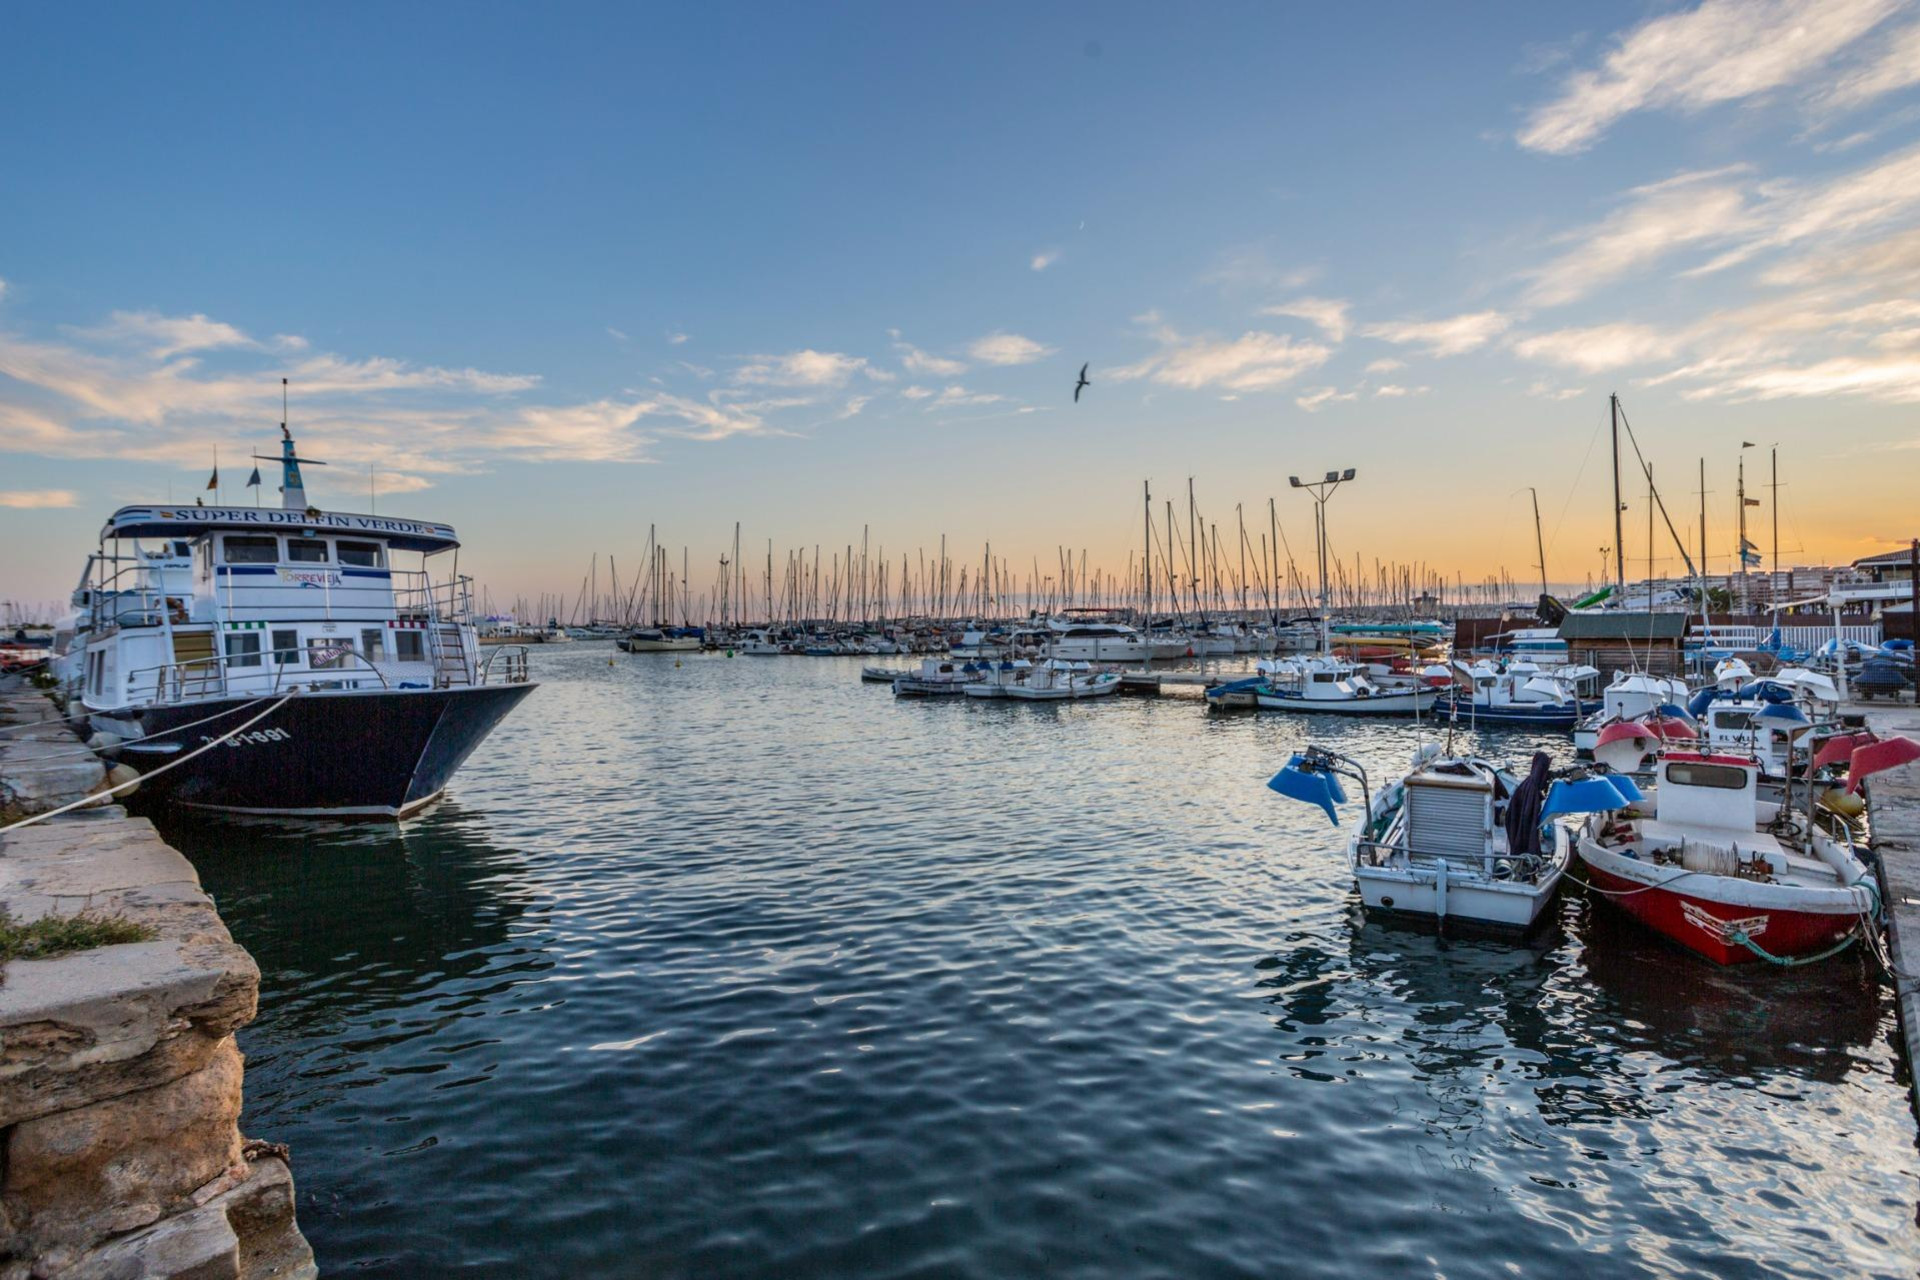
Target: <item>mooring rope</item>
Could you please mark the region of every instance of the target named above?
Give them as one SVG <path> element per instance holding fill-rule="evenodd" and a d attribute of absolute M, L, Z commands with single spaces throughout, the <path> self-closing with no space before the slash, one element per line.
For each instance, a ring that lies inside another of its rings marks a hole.
<path fill-rule="evenodd" d="M 137 785 L 142 781 L 162 774 L 224 743 L 271 715 L 296 695 L 288 693 L 253 718 L 207 742 L 200 747 L 157 768 L 128 781 L 47 812 L 14 822 L 0 828 L 0 836 L 91 804 Z"/>

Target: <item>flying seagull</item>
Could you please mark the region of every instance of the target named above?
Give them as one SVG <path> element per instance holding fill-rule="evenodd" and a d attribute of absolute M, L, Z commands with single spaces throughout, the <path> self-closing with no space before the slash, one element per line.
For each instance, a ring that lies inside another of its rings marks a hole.
<path fill-rule="evenodd" d="M 1083 364 L 1073 394 L 1074 402 L 1078 403 L 1082 389 L 1091 385 L 1087 377 L 1087 373 L 1090 362 Z"/>

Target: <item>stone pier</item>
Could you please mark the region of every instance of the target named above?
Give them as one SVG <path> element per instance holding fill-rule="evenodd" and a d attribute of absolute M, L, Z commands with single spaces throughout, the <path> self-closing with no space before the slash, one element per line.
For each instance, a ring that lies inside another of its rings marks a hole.
<path fill-rule="evenodd" d="M 254 1018 L 260 975 L 250 956 L 234 942 L 188 860 L 159 838 L 151 824 L 110 805 L 0 835 L 0 904 L 16 924 L 83 913 L 145 925 L 149 939 L 38 959 L 15 959 L 0 969 L 0 1280 L 132 1280 L 136 1277 L 250 1280 L 315 1276 L 312 1254 L 295 1221 L 293 1185 L 284 1152 L 239 1134 L 244 1062 L 233 1033 Z M 11 811 L 1 825 L 101 785 L 102 769 L 92 758 L 72 755 L 78 742 L 38 693 L 0 693 L 0 722 L 46 724 L 0 750 L 0 791 Z M 77 766 L 27 774 L 28 765 Z"/>
<path fill-rule="evenodd" d="M 1894 970 L 1899 1017 L 1911 1078 L 1916 1112 L 1920 1114 L 1920 765 L 1910 765 L 1875 776 L 1867 785 L 1874 848 L 1879 854 L 1882 886 L 1888 917 L 1888 943 Z M 1880 737 L 1905 736 L 1920 741 L 1920 706 L 1873 702 L 1849 705 L 1848 710 L 1864 713 L 1869 727 Z"/>

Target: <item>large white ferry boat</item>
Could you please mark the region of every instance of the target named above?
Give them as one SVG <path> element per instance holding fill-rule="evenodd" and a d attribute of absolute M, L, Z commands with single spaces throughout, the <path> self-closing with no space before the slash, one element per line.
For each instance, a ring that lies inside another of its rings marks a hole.
<path fill-rule="evenodd" d="M 524 647 L 502 646 L 481 653 L 473 622 L 471 579 L 459 574 L 455 531 L 441 523 L 309 508 L 291 435 L 282 441 L 282 509 L 161 505 L 123 507 L 109 518 L 83 590 L 89 614 L 81 652 L 79 702 L 92 728 L 149 780 L 142 789 L 181 805 L 250 813 L 401 818 L 434 801 L 458 767 L 503 717 L 531 691 Z"/>

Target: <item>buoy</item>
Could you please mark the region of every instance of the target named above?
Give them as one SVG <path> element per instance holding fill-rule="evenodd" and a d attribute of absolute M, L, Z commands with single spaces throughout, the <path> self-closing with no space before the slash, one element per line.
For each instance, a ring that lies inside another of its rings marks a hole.
<path fill-rule="evenodd" d="M 1847 793 L 1837 788 L 1829 788 L 1819 795 L 1818 802 L 1821 806 L 1844 817 L 1857 818 L 1865 811 L 1866 806 L 1862 797 Z"/>
<path fill-rule="evenodd" d="M 681 668 L 682 664 L 681 660 L 676 659 L 674 665 L 676 669 Z"/>

